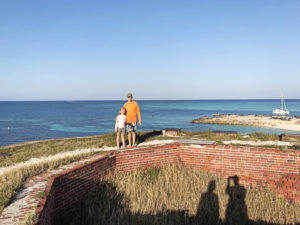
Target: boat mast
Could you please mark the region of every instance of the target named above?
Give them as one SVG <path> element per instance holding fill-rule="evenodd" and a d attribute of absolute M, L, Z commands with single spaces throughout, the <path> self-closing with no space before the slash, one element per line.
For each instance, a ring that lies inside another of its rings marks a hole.
<path fill-rule="evenodd" d="M 283 93 L 281 90 L 281 103 L 282 107 L 281 105 L 282 109 L 282 110 L 287 111 L 286 105 L 284 100 Z"/>
<path fill-rule="evenodd" d="M 284 105 L 283 96 L 283 92 L 281 90 L 281 110 L 284 110 Z"/>

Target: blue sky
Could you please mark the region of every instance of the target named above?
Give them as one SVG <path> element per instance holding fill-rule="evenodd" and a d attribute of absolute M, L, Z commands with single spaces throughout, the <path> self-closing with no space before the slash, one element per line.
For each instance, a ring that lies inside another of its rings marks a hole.
<path fill-rule="evenodd" d="M 300 98 L 300 0 L 269 0 L 233 1 L 229 0 L 209 1 L 146 0 L 128 1 L 95 1 L 53 0 L 49 1 L 31 0 L 0 0 L 0 100 L 105 100 L 124 99 L 127 92 L 133 92 L 135 99 L 231 99 L 280 98 L 280 91 L 283 90 L 286 98 Z"/>

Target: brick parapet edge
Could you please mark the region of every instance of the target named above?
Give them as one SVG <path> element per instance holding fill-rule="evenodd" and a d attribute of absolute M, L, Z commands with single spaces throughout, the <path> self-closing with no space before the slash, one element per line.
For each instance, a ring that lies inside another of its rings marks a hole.
<path fill-rule="evenodd" d="M 39 216 L 38 220 L 38 224 L 49 225 L 53 223 L 54 216 L 71 207 L 73 203 L 79 200 L 87 191 L 91 190 L 102 177 L 110 171 L 115 169 L 124 171 L 128 171 L 143 167 L 144 168 L 180 162 L 185 165 L 199 167 L 205 170 L 216 173 L 225 177 L 235 175 L 239 176 L 241 183 L 247 186 L 253 185 L 274 190 L 284 198 L 300 202 L 300 151 L 285 151 L 272 149 L 249 147 L 225 146 L 208 145 L 196 146 L 184 144 L 174 143 L 173 144 L 155 145 L 130 149 L 118 153 L 112 152 L 102 158 L 92 161 L 85 165 L 79 165 L 74 168 L 52 178 L 48 182 L 46 189 L 47 195 L 39 202 L 38 209 Z"/>

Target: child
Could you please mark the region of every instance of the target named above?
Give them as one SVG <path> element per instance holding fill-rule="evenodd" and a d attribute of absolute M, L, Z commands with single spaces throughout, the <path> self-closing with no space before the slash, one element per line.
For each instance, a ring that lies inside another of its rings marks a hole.
<path fill-rule="evenodd" d="M 115 119 L 116 123 L 115 124 L 115 131 L 117 134 L 116 143 L 117 141 L 117 146 L 120 150 L 120 148 L 119 142 L 120 136 L 121 133 L 122 145 L 123 143 L 123 148 L 125 148 L 125 140 L 124 138 L 125 134 L 126 116 L 126 110 L 123 106 L 120 110 L 119 114 Z"/>

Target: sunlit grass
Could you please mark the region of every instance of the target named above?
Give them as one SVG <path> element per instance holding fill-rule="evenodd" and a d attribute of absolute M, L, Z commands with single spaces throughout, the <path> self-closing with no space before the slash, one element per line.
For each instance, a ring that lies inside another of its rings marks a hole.
<path fill-rule="evenodd" d="M 11 156 L 4 157 L 0 157 L 0 167 L 5 167 L 13 165 L 17 163 L 24 162 L 33 158 L 39 158 L 47 156 L 52 156 L 61 153 L 69 152 L 80 149 L 87 149 L 107 147 L 111 147 L 116 145 L 116 137 L 115 133 L 109 133 L 109 134 L 90 137 L 71 138 L 42 141 L 21 144 L 4 147 L 0 147 L 0 152 L 7 153 Z M 69 156 L 49 161 L 48 162 L 46 157 L 44 161 L 28 166 L 23 166 L 4 173 L 4 174 L 0 176 L 0 212 L 7 206 L 19 190 L 23 183 L 28 177 L 33 176 L 48 170 L 76 161 L 77 161 L 94 153 L 92 152 Z M 147 138 L 153 136 L 150 132 L 141 132 L 140 135 L 143 141 L 147 141 Z"/>
<path fill-rule="evenodd" d="M 109 134 L 90 137 L 71 138 L 42 141 L 21 144 L 4 147 L 0 147 L 0 153 L 6 153 L 11 156 L 0 157 L 0 167 L 5 167 L 13 165 L 20 162 L 24 162 L 32 158 L 37 158 L 55 155 L 60 153 L 68 152 L 80 149 L 84 149 L 101 148 L 105 146 L 111 147 L 116 145 L 115 141 L 116 137 L 115 133 L 109 133 Z M 13 197 L 18 191 L 22 184 L 27 178 L 58 166 L 67 164 L 72 161 L 76 161 L 90 154 L 86 154 L 63 158 L 55 161 L 47 162 L 42 162 L 33 166 L 22 169 L 15 170 L 1 176 L 0 177 L 0 212 L 11 201 Z M 196 132 L 182 131 L 179 138 L 196 139 L 215 140 L 217 144 L 221 144 L 226 140 L 274 140 L 279 137 L 275 135 L 261 134 L 250 134 L 245 138 L 245 134 L 238 134 L 219 136 L 211 132 Z M 162 137 L 160 131 L 148 131 L 144 132 L 138 132 L 138 143 L 146 142 L 156 140 L 160 140 L 175 139 L 171 137 Z M 275 146 L 268 146 L 271 147 L 280 148 Z"/>
<path fill-rule="evenodd" d="M 0 152 L 9 154 L 11 156 L 5 157 L 0 157 L 0 167 L 8 166 L 19 162 L 23 162 L 28 160 L 32 158 L 36 158 L 53 155 L 64 152 L 71 151 L 78 149 L 93 148 L 101 148 L 104 146 L 115 146 L 115 133 L 109 133 L 109 134 L 90 137 L 71 138 L 63 139 L 57 139 L 53 140 L 41 141 L 31 143 L 27 143 L 15 145 L 4 147 L 0 147 Z"/>
<path fill-rule="evenodd" d="M 0 213 L 4 208 L 11 200 L 19 190 L 23 183 L 28 177 L 36 175 L 43 172 L 47 170 L 50 170 L 58 167 L 62 165 L 68 164 L 88 156 L 89 154 L 80 154 L 82 155 L 73 156 L 64 158 L 59 160 L 43 162 L 35 164 L 36 165 L 22 167 L 22 169 L 13 170 L 4 174 L 4 175 L 0 176 Z"/>
<path fill-rule="evenodd" d="M 300 204 L 281 199 L 269 191 L 263 191 L 251 188 L 246 188 L 246 196 L 244 201 L 237 201 L 228 208 L 229 196 L 226 192 L 227 184 L 227 180 L 214 174 L 206 172 L 196 168 L 187 167 L 182 165 L 172 165 L 161 168 L 155 167 L 144 170 L 137 170 L 131 173 L 117 172 L 111 174 L 102 180 L 97 190 L 92 192 L 81 202 L 75 207 L 76 211 L 72 213 L 72 217 L 66 214 L 65 217 L 57 218 L 57 224 L 158 224 L 223 224 L 226 219 L 226 214 L 231 209 L 231 214 L 239 218 L 243 217 L 248 218 L 248 224 L 295 224 L 300 222 Z M 209 193 L 208 188 L 212 183 L 216 186 Z M 245 209 L 244 215 L 240 215 L 240 207 Z"/>

